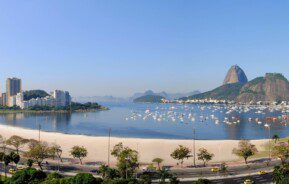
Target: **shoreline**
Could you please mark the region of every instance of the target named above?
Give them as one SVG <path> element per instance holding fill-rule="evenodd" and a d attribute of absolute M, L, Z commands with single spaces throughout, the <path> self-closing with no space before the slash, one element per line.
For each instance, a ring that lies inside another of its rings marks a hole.
<path fill-rule="evenodd" d="M 140 163 L 151 163 L 152 160 L 157 157 L 164 159 L 164 164 L 169 165 L 176 165 L 177 161 L 172 159 L 170 155 L 180 144 L 190 148 L 193 152 L 193 140 L 163 139 L 137 138 L 110 137 L 110 150 L 112 150 L 113 146 L 121 142 L 126 146 L 136 150 L 139 152 L 139 159 Z M 62 133 L 41 131 L 41 135 L 40 139 L 50 144 L 55 143 L 60 145 L 63 150 L 63 157 L 67 158 L 71 158 L 69 151 L 73 146 L 77 145 L 86 147 L 88 151 L 88 157 L 84 159 L 84 162 L 102 162 L 106 163 L 108 158 L 108 136 L 93 136 L 70 134 L 66 134 Z M 216 155 L 210 163 L 219 162 L 228 162 L 241 160 L 239 158 L 232 154 L 232 150 L 238 146 L 239 140 L 195 140 L 196 152 L 201 148 L 205 148 L 210 152 Z M 38 139 L 39 134 L 39 130 L 28 129 L 6 125 L 0 125 L 0 135 L 7 139 L 13 135 L 17 135 L 27 139 Z M 255 144 L 259 152 L 265 151 L 265 146 L 269 139 L 263 139 L 261 140 L 251 140 L 252 143 Z M 188 160 L 185 160 L 185 164 L 193 164 L 193 158 L 189 158 Z M 116 159 L 114 157 L 110 156 L 111 163 L 115 163 Z M 200 163 L 197 159 L 197 163 Z"/>
<path fill-rule="evenodd" d="M 39 114 L 44 113 L 51 114 L 55 114 L 59 113 L 60 114 L 77 113 L 85 113 L 94 112 L 110 110 L 109 108 L 100 108 L 102 109 L 98 109 L 82 110 L 75 110 L 71 111 L 63 110 L 53 110 L 49 111 L 35 110 L 0 110 L 0 114 L 8 114 L 25 113 L 30 113 Z"/>

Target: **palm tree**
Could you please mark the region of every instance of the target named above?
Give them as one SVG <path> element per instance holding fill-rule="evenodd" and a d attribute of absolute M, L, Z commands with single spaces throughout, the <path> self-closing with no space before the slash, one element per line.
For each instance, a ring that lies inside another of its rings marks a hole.
<path fill-rule="evenodd" d="M 152 160 L 152 162 L 157 164 L 158 168 L 159 171 L 160 169 L 160 165 L 163 161 L 164 160 L 160 158 L 156 158 Z"/>
<path fill-rule="evenodd" d="M 165 180 L 171 177 L 171 174 L 164 168 L 162 168 L 162 169 L 158 171 L 158 174 L 160 181 L 161 184 L 165 184 Z"/>
<path fill-rule="evenodd" d="M 281 138 L 276 134 L 275 133 L 272 137 L 272 138 L 274 141 L 276 145 L 277 141 Z"/>

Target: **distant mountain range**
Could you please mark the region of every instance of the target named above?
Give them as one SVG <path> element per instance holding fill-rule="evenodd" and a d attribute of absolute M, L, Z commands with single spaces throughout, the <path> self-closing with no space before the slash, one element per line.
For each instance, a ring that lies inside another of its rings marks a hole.
<path fill-rule="evenodd" d="M 115 97 L 111 96 L 92 96 L 90 97 L 81 96 L 77 97 L 73 97 L 73 99 L 72 100 L 76 102 L 84 103 L 89 102 L 93 102 L 104 103 L 102 102 L 109 103 L 117 103 L 128 102 L 128 98 Z"/>
<path fill-rule="evenodd" d="M 181 98 L 182 100 L 195 99 L 207 99 L 226 100 L 235 101 L 241 103 L 273 102 L 289 101 L 289 83 L 287 79 L 281 74 L 277 73 L 268 73 L 263 77 L 259 77 L 252 80 L 246 83 L 247 78 L 245 74 L 241 68 L 235 65 L 229 71 L 224 81 L 224 85 L 221 86 L 213 90 L 203 93 L 195 95 L 190 96 L 185 98 Z"/>
<path fill-rule="evenodd" d="M 164 98 L 169 100 L 178 99 L 184 97 L 186 97 L 198 94 L 200 93 L 200 91 L 196 91 L 198 90 L 192 92 L 184 93 L 167 93 L 163 91 L 163 92 L 156 93 L 151 90 L 148 90 L 143 93 L 136 93 L 131 97 L 130 98 L 131 102 L 132 101 L 140 97 L 147 96 L 160 96 Z"/>
<path fill-rule="evenodd" d="M 121 98 L 123 97 L 105 96 L 95 96 L 87 97 L 83 96 L 73 97 L 73 101 L 84 103 L 87 102 L 100 102 L 115 103 L 132 102 L 136 99 L 140 97 L 149 96 L 156 96 L 156 98 L 154 99 L 158 98 L 157 96 L 159 96 L 166 99 L 178 99 L 183 97 L 187 97 L 193 95 L 201 93 L 199 91 L 195 91 L 187 93 L 168 93 L 164 92 L 156 93 L 151 90 L 148 90 L 143 93 L 135 93 L 133 96 L 125 98 L 126 97 Z"/>
<path fill-rule="evenodd" d="M 163 101 L 163 99 L 166 99 L 162 96 L 156 95 L 144 95 L 146 96 L 142 96 L 137 98 L 133 100 L 133 102 L 138 103 L 162 103 Z"/>

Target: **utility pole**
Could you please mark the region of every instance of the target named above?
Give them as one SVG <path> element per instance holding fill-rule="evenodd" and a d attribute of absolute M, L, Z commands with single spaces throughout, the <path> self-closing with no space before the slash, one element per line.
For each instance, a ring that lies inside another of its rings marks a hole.
<path fill-rule="evenodd" d="M 109 128 L 109 132 L 108 145 L 108 159 L 107 157 L 108 161 L 107 159 L 108 166 L 110 166 L 110 144 L 111 132 L 111 128 Z"/>
<path fill-rule="evenodd" d="M 41 125 L 39 123 L 39 143 L 40 141 L 41 136 L 40 138 L 41 129 Z"/>
<path fill-rule="evenodd" d="M 196 158 L 195 145 L 195 138 L 196 140 L 195 131 L 195 127 L 193 130 L 193 137 L 194 135 L 193 144 L 193 150 L 194 164 L 193 162 L 195 168 L 196 166 Z"/>

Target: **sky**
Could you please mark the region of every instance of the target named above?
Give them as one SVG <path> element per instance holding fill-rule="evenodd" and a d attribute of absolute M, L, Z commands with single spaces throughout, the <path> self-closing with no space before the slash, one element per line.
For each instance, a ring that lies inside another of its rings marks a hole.
<path fill-rule="evenodd" d="M 244 70 L 250 80 L 269 72 L 283 73 L 289 79 L 289 1 L 281 0 L 207 0 L 138 0 L 86 0 L 82 1 L 68 0 L 27 1 L 3 0 L 0 5 L 0 91 L 5 91 L 5 80 L 9 77 L 18 77 L 23 79 L 23 90 L 42 89 L 49 91 L 56 89 L 69 90 L 72 96 L 98 96 L 109 95 L 127 97 L 136 92 L 140 92 L 150 89 L 155 91 L 178 92 L 188 92 L 196 90 L 206 91 L 221 85 L 230 66 L 237 64 Z"/>

